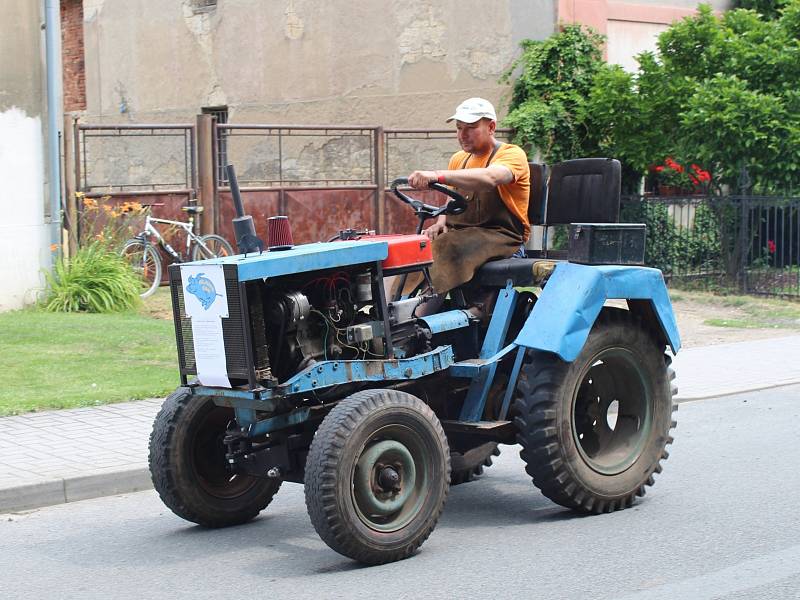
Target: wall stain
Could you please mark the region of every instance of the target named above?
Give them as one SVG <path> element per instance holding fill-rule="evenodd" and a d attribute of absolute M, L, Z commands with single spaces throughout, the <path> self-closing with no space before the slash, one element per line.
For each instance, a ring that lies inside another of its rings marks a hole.
<path fill-rule="evenodd" d="M 284 30 L 286 37 L 291 40 L 297 40 L 303 37 L 304 31 L 304 22 L 298 15 L 295 9 L 293 0 L 289 0 L 285 13 Z"/>

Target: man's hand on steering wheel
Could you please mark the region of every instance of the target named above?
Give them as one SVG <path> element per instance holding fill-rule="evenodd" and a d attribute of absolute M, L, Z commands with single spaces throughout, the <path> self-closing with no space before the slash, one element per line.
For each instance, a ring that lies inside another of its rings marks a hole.
<path fill-rule="evenodd" d="M 421 233 L 429 238 L 429 239 L 434 240 L 440 235 L 447 232 L 448 230 L 446 223 L 444 218 L 441 217 L 431 225 L 425 229 Z"/>
<path fill-rule="evenodd" d="M 431 183 L 436 183 L 438 180 L 438 173 L 435 171 L 415 171 L 408 176 L 408 185 L 415 189 L 427 189 Z"/>

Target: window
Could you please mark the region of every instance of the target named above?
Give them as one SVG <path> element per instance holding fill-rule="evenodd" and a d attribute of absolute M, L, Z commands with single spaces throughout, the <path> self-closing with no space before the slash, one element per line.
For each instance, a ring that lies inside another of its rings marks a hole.
<path fill-rule="evenodd" d="M 206 12 L 210 12 L 216 9 L 217 5 L 217 0 L 191 0 L 191 5 L 192 9 L 195 14 L 200 13 Z"/>
<path fill-rule="evenodd" d="M 228 163 L 227 154 L 227 131 L 222 129 L 219 133 L 217 143 L 217 174 L 219 185 L 226 185 L 227 179 L 225 171 L 225 167 Z M 228 122 L 228 106 L 218 106 L 216 107 L 205 107 L 201 108 L 202 114 L 208 114 L 213 116 L 217 124 L 224 124 Z"/>

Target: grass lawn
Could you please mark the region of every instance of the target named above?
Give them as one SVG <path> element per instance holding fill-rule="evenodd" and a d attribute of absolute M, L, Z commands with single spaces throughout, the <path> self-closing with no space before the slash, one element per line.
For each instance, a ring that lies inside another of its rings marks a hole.
<path fill-rule="evenodd" d="M 180 385 L 172 320 L 152 318 L 147 305 L 139 313 L 107 314 L 62 314 L 25 310 L 0 313 L 0 363 L 3 375 L 3 385 L 0 389 L 0 416 L 38 410 L 87 406 L 166 395 Z"/>
<path fill-rule="evenodd" d="M 800 301 L 752 296 L 728 295 L 715 295 L 710 293 L 679 290 L 675 291 L 670 290 L 670 295 L 675 305 L 676 310 L 680 310 L 680 303 L 686 300 L 706 305 L 710 316 L 716 312 L 723 313 L 723 316 L 711 316 L 703 322 L 707 325 L 740 329 L 761 328 L 800 329 Z"/>

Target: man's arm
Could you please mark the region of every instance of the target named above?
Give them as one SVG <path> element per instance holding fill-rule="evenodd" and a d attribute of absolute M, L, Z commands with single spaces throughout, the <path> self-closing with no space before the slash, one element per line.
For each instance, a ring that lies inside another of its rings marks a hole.
<path fill-rule="evenodd" d="M 509 184 L 515 180 L 512 172 L 506 165 L 492 165 L 486 168 L 476 168 L 452 170 L 430 171 L 415 171 L 409 177 L 409 185 L 416 189 L 427 189 L 430 183 L 438 182 L 467 191 L 486 191 L 494 188 L 501 184 Z"/>

